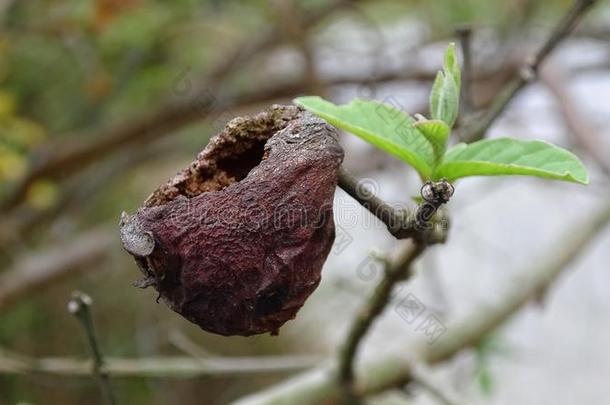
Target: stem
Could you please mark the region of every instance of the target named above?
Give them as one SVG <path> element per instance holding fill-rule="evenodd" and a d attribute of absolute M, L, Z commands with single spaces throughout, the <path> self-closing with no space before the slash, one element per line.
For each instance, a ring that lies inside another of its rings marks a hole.
<path fill-rule="evenodd" d="M 338 186 L 341 188 L 386 225 L 389 232 L 397 239 L 411 239 L 428 244 L 432 244 L 443 243 L 446 238 L 446 230 L 441 226 L 422 227 L 417 220 L 419 211 L 423 209 L 425 204 L 420 205 L 415 213 L 405 209 L 398 209 L 393 207 L 389 204 L 376 196 L 346 170 L 341 167 L 339 177 Z"/>
<path fill-rule="evenodd" d="M 415 220 L 413 215 L 411 215 L 409 211 L 396 209 L 372 193 L 345 169 L 341 167 L 338 185 L 347 193 L 386 225 L 390 233 L 398 239 L 402 239 L 414 237 L 417 233 Z"/>
<path fill-rule="evenodd" d="M 107 372 L 104 369 L 104 361 L 96 337 L 90 309 L 93 300 L 86 294 L 79 292 L 74 292 L 71 299 L 68 304 L 68 311 L 77 317 L 86 333 L 88 343 L 90 347 L 93 360 L 93 372 L 97 379 L 101 389 L 108 403 L 112 405 L 117 404 L 114 394 L 112 390 Z"/>
<path fill-rule="evenodd" d="M 407 243 L 402 248 L 395 260 L 385 264 L 385 275 L 375 289 L 373 294 L 354 320 L 347 337 L 344 345 L 339 353 L 339 379 L 347 399 L 352 402 L 356 402 L 354 391 L 354 361 L 359 346 L 362 340 L 371 327 L 374 321 L 383 311 L 390 299 L 392 291 L 397 282 L 410 278 L 411 274 L 412 263 L 425 249 L 426 245 L 421 244 Z"/>

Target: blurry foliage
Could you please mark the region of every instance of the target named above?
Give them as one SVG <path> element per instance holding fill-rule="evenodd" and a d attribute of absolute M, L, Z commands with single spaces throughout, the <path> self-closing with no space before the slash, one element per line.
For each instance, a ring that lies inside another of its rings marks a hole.
<path fill-rule="evenodd" d="M 475 358 L 474 365 L 474 378 L 482 394 L 489 397 L 493 394 L 496 384 L 491 365 L 493 358 L 498 356 L 505 357 L 509 357 L 511 353 L 509 348 L 498 333 L 492 333 L 478 344 L 474 349 Z"/>
<path fill-rule="evenodd" d="M 12 94 L 0 87 L 0 193 L 2 190 L 2 186 L 5 182 L 14 180 L 25 174 L 27 167 L 27 153 L 44 140 L 45 136 L 45 132 L 42 126 L 31 120 L 17 115 L 16 102 Z"/>

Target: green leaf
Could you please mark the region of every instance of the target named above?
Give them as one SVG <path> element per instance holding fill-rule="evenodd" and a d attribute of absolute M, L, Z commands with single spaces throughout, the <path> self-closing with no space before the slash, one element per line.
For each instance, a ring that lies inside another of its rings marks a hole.
<path fill-rule="evenodd" d="M 334 126 L 352 133 L 414 167 L 423 179 L 429 179 L 435 163 L 435 156 L 433 148 L 424 135 L 414 127 L 414 120 L 403 112 L 391 106 L 376 101 L 356 99 L 345 105 L 338 106 L 317 96 L 295 98 L 294 102 L 319 116 Z"/>
<path fill-rule="evenodd" d="M 457 118 L 459 108 L 459 96 L 461 81 L 461 76 L 460 69 L 455 52 L 455 46 L 453 43 L 449 45 L 445 54 L 443 70 L 438 72 L 433 85 L 430 96 L 430 110 L 432 118 L 442 120 L 451 128 Z"/>
<path fill-rule="evenodd" d="M 449 73 L 453 78 L 457 86 L 458 90 L 461 88 L 461 70 L 456 56 L 455 49 L 455 43 L 450 43 L 446 51 L 444 61 L 444 67 L 445 71 Z"/>
<path fill-rule="evenodd" d="M 450 131 L 449 126 L 444 122 L 440 120 L 422 120 L 414 123 L 415 128 L 421 132 L 432 145 L 437 162 L 441 159 L 444 154 L 446 149 L 446 145 Z"/>
<path fill-rule="evenodd" d="M 445 178 L 450 181 L 460 178 L 470 176 L 526 175 L 574 182 L 584 184 L 588 184 L 588 174 L 586 169 L 577 157 L 568 151 L 543 141 L 525 141 L 509 138 L 499 138 L 479 141 L 471 144 L 458 144 L 447 152 L 441 163 L 434 172 L 433 179 Z"/>
<path fill-rule="evenodd" d="M 442 88 L 444 84 L 444 74 L 442 71 L 438 71 L 436 76 L 431 90 L 429 104 L 431 116 L 438 119 L 440 114 L 440 104 L 441 98 Z"/>

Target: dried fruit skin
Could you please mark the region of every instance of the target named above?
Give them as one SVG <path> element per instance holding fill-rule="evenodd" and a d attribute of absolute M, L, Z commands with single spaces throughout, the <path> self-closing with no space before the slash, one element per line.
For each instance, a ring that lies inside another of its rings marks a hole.
<path fill-rule="evenodd" d="M 286 321 L 291 320 L 319 283 L 321 269 L 334 241 L 334 224 L 332 214 L 332 202 L 343 154 L 334 129 L 321 120 L 295 106 L 275 106 L 255 116 L 235 119 L 219 134 L 214 137 L 193 163 L 152 194 L 135 215 L 121 217 L 121 236 L 125 249 L 133 255 L 145 275 L 142 286 L 153 285 L 168 306 L 205 330 L 224 335 L 248 335 L 270 332 L 275 334 Z"/>

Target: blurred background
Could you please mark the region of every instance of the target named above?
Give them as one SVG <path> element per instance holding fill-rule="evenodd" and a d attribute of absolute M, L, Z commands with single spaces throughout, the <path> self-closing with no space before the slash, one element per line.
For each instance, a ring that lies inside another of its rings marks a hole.
<path fill-rule="evenodd" d="M 278 337 L 222 337 L 204 332 L 155 301 L 155 291 L 132 288 L 140 270 L 120 246 L 117 226 L 121 211 L 134 212 L 149 193 L 187 164 L 229 120 L 302 95 L 319 94 L 339 104 L 360 96 L 384 101 L 409 113 L 426 113 L 428 92 L 447 44 L 469 35 L 472 59 L 470 99 L 462 106 L 466 113 L 485 109 L 540 45 L 573 2 L 564 0 L 370 1 L 318 0 L 230 1 L 206 0 L 0 0 L 0 404 L 95 404 L 104 402 L 94 378 L 64 374 L 51 360 L 83 360 L 90 357 L 83 329 L 66 308 L 71 292 L 79 289 L 93 298 L 93 320 L 104 356 L 124 359 L 175 358 L 182 359 L 214 358 L 222 365 L 239 356 L 253 369 L 239 372 L 239 363 L 213 375 L 195 375 L 173 369 L 111 378 L 119 404 L 225 404 L 331 358 L 343 340 L 351 320 L 382 274 L 368 253 L 374 248 L 389 253 L 398 245 L 381 224 L 341 190 L 336 191 L 335 214 L 337 240 L 324 269 L 322 283 L 295 319 L 286 324 Z M 576 152 L 592 174 L 589 187 L 516 177 L 462 180 L 448 208 L 453 222 L 447 243 L 430 249 L 417 264 L 417 275 L 395 293 L 397 304 L 410 294 L 441 322 L 492 305 L 499 291 L 511 285 L 518 289 L 529 269 L 553 256 L 586 216 L 607 200 L 610 178 L 610 6 L 600 1 L 544 64 L 538 81 L 522 90 L 487 135 L 547 140 Z M 435 369 L 435 375 L 472 404 L 604 403 L 609 396 L 610 342 L 610 231 L 601 231 L 550 289 L 477 346 Z M 346 150 L 345 166 L 388 202 L 408 204 L 421 187 L 411 169 L 347 133 L 341 138 Z M 409 342 L 422 334 L 391 304 L 362 344 L 364 358 L 389 350 L 408 352 Z M 373 404 L 437 404 L 427 391 L 412 387 L 371 398 Z M 272 355 L 285 367 L 255 367 Z"/>

